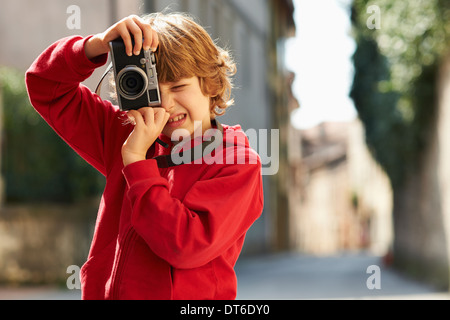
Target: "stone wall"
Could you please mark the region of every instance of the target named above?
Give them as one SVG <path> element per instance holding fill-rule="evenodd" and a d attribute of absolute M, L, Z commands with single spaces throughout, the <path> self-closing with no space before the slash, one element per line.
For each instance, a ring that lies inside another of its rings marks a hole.
<path fill-rule="evenodd" d="M 9 206 L 0 209 L 0 284 L 30 284 L 65 283 L 68 276 L 67 269 L 70 265 L 82 266 L 87 258 L 94 227 L 97 208 L 98 204 L 93 201 L 93 203 L 75 206 L 61 206 L 57 205 Z"/>

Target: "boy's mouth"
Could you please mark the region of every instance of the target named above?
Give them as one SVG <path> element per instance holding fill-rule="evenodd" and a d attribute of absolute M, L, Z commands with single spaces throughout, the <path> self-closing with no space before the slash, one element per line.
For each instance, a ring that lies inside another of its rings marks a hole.
<path fill-rule="evenodd" d="M 187 116 L 184 114 L 180 115 L 178 115 L 174 117 L 172 117 L 171 120 L 170 118 L 168 122 L 171 123 L 177 122 L 182 120 Z"/>
<path fill-rule="evenodd" d="M 169 119 L 168 123 L 166 124 L 170 127 L 174 128 L 179 127 L 184 124 L 185 120 L 186 122 L 187 115 L 185 114 L 181 114 L 176 116 L 175 116 Z"/>

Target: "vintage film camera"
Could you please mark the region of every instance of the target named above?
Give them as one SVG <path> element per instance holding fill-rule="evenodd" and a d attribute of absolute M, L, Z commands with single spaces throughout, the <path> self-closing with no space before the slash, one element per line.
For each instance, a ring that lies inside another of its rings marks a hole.
<path fill-rule="evenodd" d="M 126 54 L 124 41 L 120 38 L 110 42 L 112 64 L 114 69 L 114 73 L 117 93 L 117 97 L 121 110 L 125 111 L 130 110 L 135 110 L 144 107 L 159 107 L 161 104 L 161 100 L 157 76 L 155 53 L 143 50 L 139 56 L 134 55 L 130 57 Z"/>

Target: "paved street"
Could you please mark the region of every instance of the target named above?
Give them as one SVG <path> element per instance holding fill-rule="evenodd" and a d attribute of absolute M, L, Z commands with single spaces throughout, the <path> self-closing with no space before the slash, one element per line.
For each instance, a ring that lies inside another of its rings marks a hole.
<path fill-rule="evenodd" d="M 450 299 L 450 293 L 441 293 L 429 286 L 412 280 L 401 275 L 388 268 L 384 267 L 379 257 L 362 254 L 348 254 L 331 257 L 318 257 L 295 254 L 286 254 L 242 260 L 237 269 L 239 282 L 238 299 L 273 300 L 332 299 L 400 299 L 404 300 L 423 299 Z M 367 280 L 372 276 L 372 272 L 367 273 L 369 266 L 380 266 L 380 289 L 370 290 L 367 286 Z"/>
<path fill-rule="evenodd" d="M 295 254 L 281 254 L 277 255 L 247 258 L 242 258 L 236 268 L 238 276 L 238 300 L 296 300 L 319 299 L 397 299 L 401 300 L 430 299 L 443 299 L 450 300 L 450 294 L 439 292 L 431 287 L 409 279 L 383 266 L 378 257 L 362 254 L 349 254 L 332 257 L 318 257 Z M 0 289 L 0 299 L 45 300 L 75 300 L 80 299 L 80 291 L 59 290 L 51 287 L 27 288 L 16 289 L 6 288 Z M 380 289 L 370 290 L 367 286 L 367 280 L 373 273 L 367 273 L 368 266 L 380 266 Z"/>

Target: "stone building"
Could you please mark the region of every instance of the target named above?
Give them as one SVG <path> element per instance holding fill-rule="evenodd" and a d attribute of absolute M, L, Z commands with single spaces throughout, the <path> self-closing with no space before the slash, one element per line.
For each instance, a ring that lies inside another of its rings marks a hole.
<path fill-rule="evenodd" d="M 310 129 L 297 132 L 297 142 L 301 147 L 301 153 L 296 152 L 290 158 L 291 168 L 293 173 L 291 177 L 294 187 L 289 195 L 291 218 L 290 227 L 292 246 L 296 251 L 320 255 L 328 255 L 348 251 L 366 250 L 382 255 L 388 251 L 393 240 L 392 219 L 392 192 L 388 177 L 370 155 L 364 142 L 364 131 L 359 119 L 352 122 L 327 122 Z"/>

